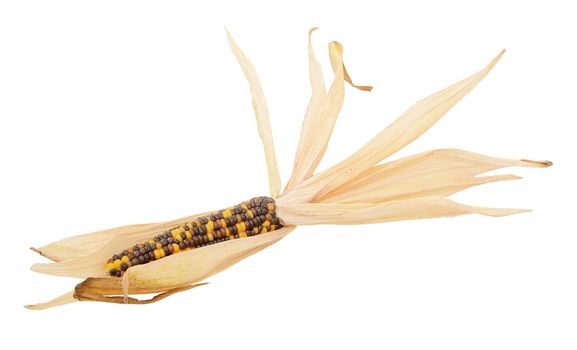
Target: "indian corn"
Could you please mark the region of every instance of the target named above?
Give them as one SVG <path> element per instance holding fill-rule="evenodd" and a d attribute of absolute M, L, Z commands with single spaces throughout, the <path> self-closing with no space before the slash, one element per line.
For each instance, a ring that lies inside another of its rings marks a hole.
<path fill-rule="evenodd" d="M 308 56 L 310 81 L 312 92 L 302 127 L 291 177 L 282 192 L 266 100 L 254 67 L 228 34 L 229 44 L 249 84 L 260 137 L 262 141 L 268 170 L 270 197 L 257 197 L 232 207 L 160 223 L 133 225 L 67 238 L 33 250 L 55 262 L 33 265 L 32 270 L 43 273 L 85 279 L 71 291 L 46 303 L 26 306 L 32 309 L 41 309 L 83 300 L 141 304 L 158 301 L 172 294 L 202 285 L 204 280 L 243 259 L 277 242 L 299 225 L 328 224 L 359 224 L 460 215 L 471 213 L 494 216 L 503 216 L 527 211 L 522 209 L 484 208 L 461 204 L 448 199 L 450 195 L 470 187 L 492 182 L 519 179 L 512 175 L 479 176 L 486 172 L 509 166 L 547 167 L 552 164 L 547 161 L 515 160 L 496 158 L 456 149 L 439 149 L 392 161 L 385 160 L 423 134 L 482 80 L 502 57 L 504 50 L 480 71 L 416 103 L 365 145 L 343 161 L 321 172 L 315 172 L 326 150 L 335 123 L 344 101 L 345 82 L 360 90 L 370 91 L 372 87 L 354 85 L 343 63 L 343 46 L 337 42 L 329 43 L 329 54 L 334 78 L 327 91 L 319 62 L 315 57 L 309 34 Z M 159 293 L 151 299 L 141 300 L 131 296 L 145 293 Z"/>
<path fill-rule="evenodd" d="M 229 208 L 198 217 L 191 221 L 167 230 L 151 239 L 145 242 L 137 244 L 111 257 L 105 267 L 111 276 L 119 277 L 130 267 L 143 264 L 160 259 L 173 254 L 222 242 L 233 239 L 244 238 L 273 231 L 283 227 L 276 216 L 274 200 L 269 197 L 255 197 L 250 200 Z"/>

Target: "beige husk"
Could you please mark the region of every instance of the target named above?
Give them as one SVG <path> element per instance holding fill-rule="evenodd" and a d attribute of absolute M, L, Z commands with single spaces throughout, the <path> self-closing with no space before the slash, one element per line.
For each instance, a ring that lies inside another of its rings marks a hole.
<path fill-rule="evenodd" d="M 259 134 L 264 147 L 266 161 L 268 169 L 270 196 L 275 199 L 279 194 L 281 185 L 280 174 L 278 169 L 273 139 L 269 116 L 268 108 L 260 82 L 256 72 L 252 64 L 238 46 L 227 30 L 227 36 L 230 47 L 240 65 L 249 85 L 252 97 L 252 103 L 257 121 Z"/>
<path fill-rule="evenodd" d="M 34 271 L 55 275 L 85 278 L 74 290 L 49 302 L 26 306 L 32 309 L 43 309 L 80 300 L 141 304 L 155 302 L 175 293 L 203 285 L 202 281 L 243 259 L 277 242 L 299 225 L 328 224 L 365 224 L 401 220 L 454 216 L 472 213 L 493 216 L 503 216 L 528 211 L 524 209 L 485 208 L 456 203 L 446 197 L 469 187 L 492 182 L 519 179 L 513 175 L 478 176 L 486 172 L 509 166 L 538 167 L 551 166 L 550 162 L 494 158 L 456 149 L 439 149 L 385 163 L 381 162 L 423 134 L 483 79 L 502 56 L 503 51 L 478 73 L 418 102 L 359 150 L 340 163 L 315 175 L 316 169 L 326 151 L 335 123 L 344 101 L 344 81 L 357 89 L 371 91 L 371 86 L 358 86 L 353 83 L 343 63 L 343 48 L 339 42 L 329 43 L 329 54 L 335 78 L 326 92 L 321 68 L 312 50 L 311 35 L 315 28 L 309 32 L 309 74 L 312 93 L 303 123 L 295 158 L 293 172 L 283 193 L 279 194 L 280 182 L 267 106 L 259 80 L 253 66 L 228 33 L 228 40 L 249 84 L 260 137 L 263 143 L 268 170 L 270 193 L 276 202 L 278 216 L 286 227 L 276 231 L 247 238 L 232 240 L 180 253 L 142 265 L 130 267 L 122 278 L 106 277 L 104 264 L 111 255 L 130 246 L 148 239 L 158 233 L 191 220 L 197 215 L 162 223 L 126 226 L 65 239 L 33 250 L 57 262 L 31 266 Z M 161 293 L 150 299 L 140 301 L 128 295 Z"/>
<path fill-rule="evenodd" d="M 32 247 L 30 249 L 47 258 L 56 262 L 74 259 L 89 255 L 101 248 L 119 233 L 129 233 L 148 228 L 155 224 L 137 224 L 135 225 L 129 225 L 70 237 L 60 240 L 38 248 Z"/>
<path fill-rule="evenodd" d="M 373 87 L 355 85 L 348 74 L 343 62 L 343 46 L 335 40 L 329 44 L 329 55 L 334 75 L 334 79 L 327 95 L 325 91 L 325 87 L 321 67 L 314 54 L 311 41 L 311 33 L 318 28 L 314 28 L 309 31 L 309 43 L 308 47 L 309 59 L 309 74 L 312 93 L 303 122 L 299 143 L 297 148 L 292 175 L 288 182 L 284 192 L 289 191 L 296 184 L 313 175 L 327 148 L 333 130 L 344 101 L 344 85 L 345 81 L 355 88 L 366 91 L 371 91 Z"/>
<path fill-rule="evenodd" d="M 98 251 L 119 234 L 127 235 L 132 234 L 148 237 L 157 233 L 190 221 L 196 217 L 207 214 L 208 212 L 159 223 L 140 224 L 123 226 L 91 233 L 74 236 L 69 237 L 38 248 L 29 248 L 47 258 L 56 262 L 71 260 L 87 256 Z"/>

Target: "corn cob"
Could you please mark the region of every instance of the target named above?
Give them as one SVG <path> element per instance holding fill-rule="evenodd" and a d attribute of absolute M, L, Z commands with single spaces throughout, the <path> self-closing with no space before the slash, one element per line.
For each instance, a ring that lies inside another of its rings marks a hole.
<path fill-rule="evenodd" d="M 256 197 L 237 205 L 199 217 L 194 220 L 169 229 L 147 241 L 136 245 L 112 256 L 105 265 L 109 275 L 119 277 L 130 267 L 144 264 L 181 252 L 233 239 L 244 238 L 276 230 L 283 227 L 276 216 L 274 199 L 268 197 Z"/>

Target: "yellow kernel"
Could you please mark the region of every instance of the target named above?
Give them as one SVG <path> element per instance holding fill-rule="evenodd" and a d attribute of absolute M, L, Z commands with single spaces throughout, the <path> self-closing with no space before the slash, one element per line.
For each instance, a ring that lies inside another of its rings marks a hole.
<path fill-rule="evenodd" d="M 107 263 L 106 265 L 106 269 L 109 271 L 115 268 L 114 265 L 114 264 L 112 261 L 111 263 Z"/>
<path fill-rule="evenodd" d="M 161 258 L 160 254 L 160 250 L 159 249 L 155 249 L 157 250 L 154 250 L 154 255 L 156 260 L 160 259 Z"/>
<path fill-rule="evenodd" d="M 213 235 L 211 234 L 213 233 L 207 233 L 207 236 L 209 241 L 213 241 L 214 239 Z"/>
<path fill-rule="evenodd" d="M 267 220 L 268 221 L 264 221 L 262 225 L 263 227 L 267 227 L 270 226 L 271 223 Z"/>
<path fill-rule="evenodd" d="M 275 204 L 271 202 L 272 203 L 268 203 L 267 205 L 267 209 L 270 211 L 273 211 L 275 208 Z"/>
<path fill-rule="evenodd" d="M 174 243 L 173 244 L 173 249 L 174 253 L 176 253 L 180 252 L 180 249 L 178 244 Z"/>
<path fill-rule="evenodd" d="M 246 238 L 247 236 L 246 232 L 239 232 L 238 234 L 239 238 Z"/>
<path fill-rule="evenodd" d="M 125 263 L 129 263 L 130 261 L 129 257 L 125 255 L 125 256 L 122 257 L 121 261 Z"/>
<path fill-rule="evenodd" d="M 119 269 L 120 269 L 121 264 L 121 260 L 120 259 L 116 259 L 113 264 L 114 264 L 114 268 Z"/>
<path fill-rule="evenodd" d="M 246 210 L 250 210 L 249 209 L 244 202 L 243 204 L 242 202 L 241 207 L 242 208 Z"/>
<path fill-rule="evenodd" d="M 192 237 L 192 235 L 190 231 L 186 231 L 186 237 L 187 239 L 191 239 Z"/>
<path fill-rule="evenodd" d="M 238 224 L 239 232 L 245 232 L 246 230 L 246 223 L 244 222 L 242 222 Z"/>
<path fill-rule="evenodd" d="M 181 242 L 182 240 L 182 238 L 179 231 L 177 230 L 173 230 L 171 233 L 173 238 L 178 241 Z"/>
<path fill-rule="evenodd" d="M 259 232 L 257 227 L 254 227 L 253 229 L 253 233 L 256 234 L 260 233 Z"/>
<path fill-rule="evenodd" d="M 230 208 L 227 208 L 222 212 L 223 218 L 228 218 L 232 216 L 232 213 Z"/>
<path fill-rule="evenodd" d="M 163 247 L 161 243 L 156 243 L 156 249 L 162 249 Z"/>
<path fill-rule="evenodd" d="M 225 227 L 225 232 L 226 236 L 229 236 L 229 238 L 231 234 L 229 228 L 227 227 Z"/>
<path fill-rule="evenodd" d="M 249 219 L 253 219 L 254 217 L 254 215 L 252 211 L 250 210 L 248 210 L 247 213 L 247 215 L 251 218 Z"/>
<path fill-rule="evenodd" d="M 222 228 L 226 228 L 227 226 L 226 221 L 224 219 L 220 219 L 219 224 L 220 222 L 220 227 Z"/>
<path fill-rule="evenodd" d="M 213 232 L 214 228 L 214 223 L 212 221 L 208 221 L 208 223 L 206 225 L 207 233 L 209 233 Z"/>

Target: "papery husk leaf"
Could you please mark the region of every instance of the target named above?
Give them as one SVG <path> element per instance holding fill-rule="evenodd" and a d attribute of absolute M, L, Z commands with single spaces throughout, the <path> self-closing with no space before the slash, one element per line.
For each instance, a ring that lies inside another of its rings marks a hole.
<path fill-rule="evenodd" d="M 340 60 L 336 55 L 330 55 L 330 60 L 333 72 L 336 72 L 342 65 L 344 81 L 348 83 L 353 87 L 359 90 L 371 92 L 374 87 L 370 86 L 358 85 L 354 84 L 347 70 L 342 57 L 342 53 L 343 49 L 341 44 L 337 42 L 337 44 L 340 46 L 341 56 Z"/>
<path fill-rule="evenodd" d="M 227 32 L 227 36 L 230 47 L 237 60 L 240 65 L 249 85 L 252 98 L 252 102 L 258 126 L 259 135 L 263 144 L 268 171 L 269 183 L 269 190 L 272 198 L 276 198 L 279 194 L 281 185 L 280 174 L 278 168 L 273 139 L 268 109 L 259 78 L 252 64 L 235 42 L 231 35 Z"/>
<path fill-rule="evenodd" d="M 329 203 L 307 203 L 278 207 L 277 213 L 284 223 L 292 225 L 336 224 L 345 225 L 363 224 L 442 217 L 450 217 L 473 213 L 491 216 L 505 216 L 530 211 L 526 209 L 489 208 L 470 206 L 455 202 L 443 197 L 433 196 L 402 200 L 389 201 L 381 203 L 357 203 L 351 204 Z"/>
<path fill-rule="evenodd" d="M 91 277 L 76 286 L 75 291 L 66 294 L 49 302 L 25 306 L 32 309 L 42 309 L 80 300 L 86 300 L 118 303 L 141 304 L 155 302 L 175 293 L 206 284 L 199 282 L 221 271 L 277 242 L 294 230 L 295 226 L 289 226 L 270 232 L 250 237 L 231 240 L 179 253 L 145 264 L 131 267 L 127 270 L 122 278 L 108 277 L 95 278 Z M 140 300 L 128 297 L 128 294 L 150 294 L 153 293 L 163 293 L 148 300 Z M 104 265 L 101 260 L 101 268 L 104 272 Z"/>
<path fill-rule="evenodd" d="M 74 291 L 70 291 L 54 299 L 47 302 L 29 305 L 25 305 L 25 308 L 33 310 L 42 310 L 50 308 L 67 304 L 78 301 L 74 296 Z"/>
<path fill-rule="evenodd" d="M 90 290 L 85 283 L 90 280 L 86 280 L 86 281 L 76 286 L 74 293 L 74 298 L 80 301 L 92 301 L 123 304 L 148 304 L 157 302 L 166 298 L 174 294 L 189 290 L 206 284 L 208 283 L 200 283 L 182 287 L 170 289 L 162 292 L 148 299 L 139 299 L 126 296 L 128 295 L 121 296 L 106 294 L 96 293 Z"/>
<path fill-rule="evenodd" d="M 107 239 L 100 248 L 91 252 L 87 255 L 68 260 L 64 260 L 52 263 L 35 264 L 31 266 L 32 271 L 48 274 L 62 276 L 83 278 L 94 277 L 106 277 L 106 273 L 104 266 L 108 259 L 113 255 L 133 245 L 150 239 L 154 236 L 174 227 L 193 221 L 198 217 L 206 215 L 211 212 L 206 212 L 156 224 L 146 225 L 131 231 L 120 231 L 116 233 L 112 239 Z M 102 237 L 103 235 L 97 233 L 96 237 Z M 70 241 L 75 241 L 72 237 Z"/>
<path fill-rule="evenodd" d="M 197 217 L 210 213 L 208 212 L 158 223 L 140 224 L 128 225 L 91 233 L 72 236 L 49 244 L 38 248 L 32 248 L 30 249 L 56 262 L 78 259 L 93 254 L 104 247 L 118 235 L 136 235 L 136 237 L 141 237 L 141 235 L 153 235 L 157 232 L 161 232 L 180 225 L 184 223 L 189 222 Z"/>
<path fill-rule="evenodd" d="M 174 294 L 178 293 L 207 284 L 208 283 L 200 283 L 184 287 L 176 288 L 161 292 L 149 299 L 138 299 L 130 297 L 118 296 L 111 294 L 107 294 L 103 291 L 110 291 L 109 289 L 95 288 L 90 287 L 94 279 L 88 279 L 77 285 L 73 291 L 71 291 L 48 302 L 28 305 L 25 305 L 26 308 L 33 310 L 42 310 L 71 303 L 78 301 L 95 301 L 112 303 L 131 304 L 148 304 L 160 301 Z"/>
<path fill-rule="evenodd" d="M 309 158 L 313 156 L 308 152 L 311 148 L 310 143 L 315 141 L 315 135 L 317 130 L 316 126 L 319 122 L 320 115 L 320 111 L 324 104 L 326 99 L 326 91 L 321 66 L 315 56 L 311 39 L 312 33 L 318 28 L 312 28 L 309 32 L 308 54 L 309 64 L 309 78 L 312 92 L 304 119 L 302 124 L 300 138 L 295 157 L 292 175 L 286 186 L 285 191 L 290 190 L 294 184 L 299 182 L 314 173 L 314 168 L 311 172 L 310 166 L 306 166 L 312 162 Z"/>
<path fill-rule="evenodd" d="M 333 130 L 344 101 L 344 85 L 345 81 L 355 88 L 366 91 L 373 90 L 370 86 L 355 85 L 348 74 L 343 61 L 343 46 L 338 42 L 334 41 L 329 44 L 329 55 L 334 75 L 334 80 L 328 92 L 325 96 L 321 67 L 314 55 L 310 39 L 310 34 L 317 28 L 313 28 L 309 34 L 309 67 L 312 93 L 308 108 L 302 125 L 300 139 L 295 158 L 293 172 L 284 192 L 289 190 L 297 183 L 313 175 L 325 153 Z"/>
<path fill-rule="evenodd" d="M 303 198 L 310 196 L 309 201 L 317 201 L 325 195 L 369 169 L 382 160 L 393 154 L 420 136 L 433 125 L 449 110 L 469 92 L 488 74 L 504 53 L 504 50 L 492 60 L 489 65 L 477 73 L 445 89 L 419 101 L 359 150 L 345 160 L 321 173 L 306 180 L 291 193 L 286 195 Z M 286 199 L 293 202 L 294 200 Z"/>
<path fill-rule="evenodd" d="M 109 258 L 116 253 L 136 244 L 145 241 L 162 232 L 158 230 L 145 231 L 121 235 L 117 235 L 114 239 L 98 251 L 82 258 L 61 262 L 45 264 L 34 264 L 31 269 L 37 272 L 54 275 L 71 277 L 86 278 L 107 278 L 117 279 L 107 275 L 105 265 Z M 157 264 L 164 265 L 169 263 L 163 261 L 171 261 L 176 258 L 176 262 L 184 258 L 181 256 L 195 255 L 204 256 L 213 252 L 220 246 L 226 252 L 225 247 L 233 247 L 227 249 L 241 249 L 247 245 L 260 245 L 287 231 L 287 230 L 284 228 L 271 233 L 263 234 L 252 237 L 232 240 L 175 254 L 143 265 L 134 266 L 128 269 L 126 274 L 137 273 L 134 271 L 146 271 L 153 268 Z M 188 222 L 200 215 L 197 215 L 181 223 Z M 183 285 L 171 286 L 169 287 L 182 287 Z M 218 252 L 213 254 L 218 258 Z M 188 285 L 196 282 L 185 283 Z M 165 275 L 171 275 L 165 271 Z M 138 281 L 136 285 L 138 288 Z"/>
<path fill-rule="evenodd" d="M 545 167 L 551 164 L 546 162 L 515 160 L 492 157 L 456 149 L 437 149 L 372 167 L 360 175 L 323 196 L 319 201 L 323 202 L 358 203 L 374 203 L 387 200 L 436 195 L 447 196 L 472 186 L 491 182 L 518 179 L 518 177 L 510 175 L 491 177 L 474 177 L 483 173 L 505 167 L 517 166 L 524 167 Z"/>
<path fill-rule="evenodd" d="M 395 200 L 434 196 L 441 196 L 446 197 L 474 186 L 497 182 L 521 179 L 521 177 L 513 175 L 496 175 L 498 176 L 449 178 L 422 178 L 414 177 L 404 182 L 383 187 L 376 185 L 367 186 L 366 190 L 371 189 L 369 192 L 363 192 L 364 188 L 353 192 L 349 192 L 330 198 L 324 199 L 322 203 L 378 203 Z"/>
<path fill-rule="evenodd" d="M 334 79 L 325 98 L 320 95 L 321 91 L 314 92 L 310 102 L 314 104 L 305 117 L 301 134 L 301 139 L 302 143 L 299 146 L 295 160 L 295 166 L 292 177 L 293 181 L 289 184 L 297 183 L 313 174 L 321 160 L 325 152 L 337 118 L 343 104 L 344 98 L 344 79 L 342 65 L 342 46 L 336 42 L 332 42 L 329 46 L 329 53 L 332 59 L 338 61 Z M 315 104 L 322 101 L 321 107 Z M 316 107 L 320 107 L 317 112 Z"/>
<path fill-rule="evenodd" d="M 86 256 L 96 251 L 112 240 L 118 234 L 132 232 L 145 229 L 156 224 L 137 224 L 135 225 L 130 225 L 84 234 L 69 237 L 38 248 L 31 247 L 30 249 L 47 258 L 56 262 L 74 259 Z"/>

